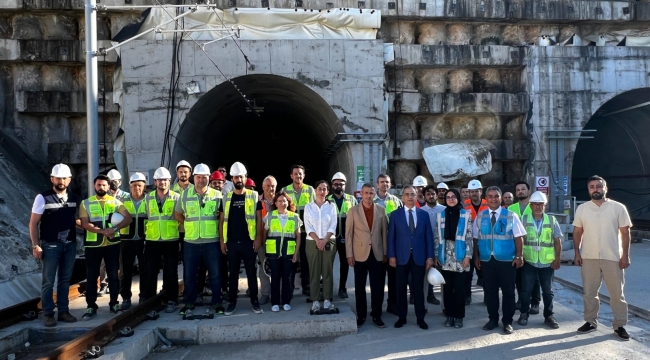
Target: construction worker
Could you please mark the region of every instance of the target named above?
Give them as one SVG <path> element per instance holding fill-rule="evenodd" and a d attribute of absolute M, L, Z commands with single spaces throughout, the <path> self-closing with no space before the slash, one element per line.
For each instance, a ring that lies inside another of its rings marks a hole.
<path fill-rule="evenodd" d="M 234 190 L 224 195 L 220 210 L 220 219 L 219 224 L 220 230 L 221 252 L 228 255 L 229 268 L 229 304 L 224 315 L 232 315 L 236 309 L 240 264 L 243 260 L 246 273 L 251 304 L 254 313 L 261 314 L 262 310 L 259 305 L 257 279 L 255 273 L 257 252 L 261 245 L 261 239 L 263 235 L 262 208 L 258 193 L 244 187 L 247 177 L 247 170 L 241 162 L 235 162 L 229 170 L 235 186 Z"/>
<path fill-rule="evenodd" d="M 425 205 L 426 204 L 426 200 L 424 195 L 423 188 L 428 185 L 427 179 L 420 175 L 419 175 L 414 178 L 412 186 L 416 189 L 417 195 L 416 203 L 416 207 L 419 208 Z"/>
<path fill-rule="evenodd" d="M 346 283 L 349 271 L 349 265 L 347 261 L 345 239 L 347 213 L 353 206 L 357 205 L 357 201 L 355 197 L 345 193 L 346 179 L 345 175 L 341 172 L 336 172 L 332 178 L 332 184 L 333 194 L 328 197 L 328 200 L 336 204 L 338 220 L 336 232 L 336 250 L 338 254 L 340 265 L 340 271 L 338 296 L 343 299 L 348 298 Z"/>
<path fill-rule="evenodd" d="M 180 315 L 186 315 L 188 311 L 194 311 L 197 298 L 197 291 L 202 291 L 205 283 L 205 278 L 197 284 L 197 276 L 200 271 L 206 272 L 200 269 L 201 258 L 208 271 L 212 296 L 211 306 L 216 314 L 223 314 L 225 310 L 222 305 L 221 293 L 220 262 L 220 250 L 218 228 L 218 212 L 222 199 L 222 194 L 216 190 L 208 187 L 210 172 L 209 167 L 204 164 L 197 164 L 194 169 L 194 186 L 184 191 L 175 206 L 174 215 L 179 224 L 183 224 L 186 231 L 185 237 L 184 262 L 185 283 L 184 296 L 184 307 L 180 310 Z"/>
<path fill-rule="evenodd" d="M 515 184 L 515 191 L 518 202 L 510 205 L 507 209 L 518 215 L 522 219 L 524 215 L 529 215 L 533 213 L 529 204 L 530 188 L 528 182 L 520 181 Z M 532 297 L 530 300 L 530 314 L 535 315 L 539 313 L 539 305 L 541 298 L 540 282 L 537 280 L 535 285 L 529 293 Z M 518 268 L 516 274 L 516 281 L 517 297 L 516 309 L 520 310 L 522 301 L 521 297 L 522 293 L 522 284 L 523 268 Z"/>
<path fill-rule="evenodd" d="M 545 194 L 537 191 L 530 196 L 529 202 L 532 214 L 525 214 L 522 218 L 522 223 L 526 230 L 527 235 L 523 245 L 523 255 L 524 259 L 522 289 L 520 294 L 521 304 L 521 313 L 517 323 L 523 326 L 527 325 L 529 316 L 530 294 L 541 283 L 544 302 L 544 323 L 555 330 L 560 326 L 553 316 L 553 297 L 552 284 L 555 270 L 560 268 L 562 245 L 562 233 L 559 225 L 554 216 L 545 214 L 544 212 L 547 201 Z"/>
<path fill-rule="evenodd" d="M 437 192 L 437 203 L 442 206 L 445 206 L 446 203 L 445 199 L 445 195 L 446 193 L 449 189 L 448 185 L 443 182 L 442 182 L 438 184 L 436 188 Z M 425 197 L 426 199 L 426 195 L 425 193 Z"/>
<path fill-rule="evenodd" d="M 218 171 L 214 171 L 210 176 L 209 181 L 210 179 L 210 187 L 221 192 L 223 188 L 225 183 L 225 179 L 224 175 L 220 172 Z"/>
<path fill-rule="evenodd" d="M 389 193 L 391 186 L 391 178 L 386 174 L 380 174 L 377 178 L 377 192 L 373 201 L 377 204 L 385 208 L 387 220 L 389 218 L 391 213 L 397 209 L 403 206 L 402 201 L 397 197 Z M 386 273 L 388 290 L 387 297 L 387 307 L 386 312 L 397 315 L 396 306 L 397 301 L 396 288 L 396 274 L 395 267 L 390 266 L 387 261 L 384 265 L 384 269 Z"/>
<path fill-rule="evenodd" d="M 256 190 L 256 186 L 254 181 L 252 180 L 253 179 L 247 178 L 245 186 L 246 189 L 253 190 L 253 191 Z"/>
<path fill-rule="evenodd" d="M 259 304 L 263 305 L 269 302 L 271 293 L 271 282 L 269 276 L 264 271 L 264 265 L 266 258 L 266 248 L 262 245 L 258 251 L 259 266 L 258 271 L 258 276 L 260 280 L 260 297 Z M 265 219 L 272 210 L 270 209 L 274 206 L 273 198 L 274 200 L 277 185 L 277 181 L 273 176 L 269 175 L 263 181 L 263 192 L 260 197 L 260 199 L 262 206 L 262 218 Z M 277 299 L 279 304 L 280 299 Z"/>
<path fill-rule="evenodd" d="M 120 189 L 120 187 L 122 184 L 122 177 L 120 173 L 115 169 L 111 169 L 107 174 L 108 178 L 110 179 L 109 188 L 110 188 L 108 194 L 121 201 L 123 198 L 127 197 L 129 193 Z"/>
<path fill-rule="evenodd" d="M 295 204 L 301 220 L 303 223 L 301 229 L 301 245 L 299 250 L 300 254 L 300 263 L 299 261 L 302 294 L 310 297 L 310 282 L 309 269 L 305 246 L 307 234 L 304 227 L 304 207 L 309 203 L 313 202 L 315 198 L 315 193 L 314 188 L 308 185 L 304 184 L 305 172 L 304 166 L 300 165 L 292 165 L 290 176 L 293 182 L 282 189 L 285 192 L 292 198 L 292 202 Z M 296 268 L 291 276 L 295 285 L 295 275 L 298 269 Z"/>
<path fill-rule="evenodd" d="M 482 198 L 482 183 L 478 180 L 475 179 L 470 181 L 468 185 L 469 199 L 465 200 L 463 204 L 465 210 L 471 213 L 472 222 L 475 220 L 478 213 L 487 209 L 488 209 L 487 201 Z M 465 281 L 466 306 L 471 304 L 471 283 L 475 269 L 474 265 L 474 261 L 470 261 L 470 270 Z M 477 279 L 476 286 L 483 287 L 483 276 L 481 270 L 476 268 Z"/>
<path fill-rule="evenodd" d="M 511 334 L 515 331 L 512 326 L 512 322 L 515 311 L 515 269 L 523 266 L 523 237 L 526 236 L 526 232 L 518 216 L 511 211 L 501 207 L 501 191 L 497 186 L 487 187 L 486 194 L 488 209 L 479 212 L 473 224 L 474 251 L 473 258 L 476 269 L 482 269 L 484 273 L 484 296 L 488 311 L 489 320 L 482 329 L 488 331 L 498 327 L 499 317 L 499 289 L 502 294 L 502 320 L 504 334 Z"/>
<path fill-rule="evenodd" d="M 182 160 L 177 163 L 176 168 L 177 182 L 173 184 L 171 190 L 179 194 L 186 189 L 195 186 L 190 183 L 189 179 L 192 172 L 192 166 L 186 160 Z"/>
<path fill-rule="evenodd" d="M 444 192 L 443 195 L 443 201 L 440 205 L 439 193 L 440 195 L 441 184 L 447 186 L 443 183 L 440 183 L 436 188 L 432 185 L 427 185 L 423 190 L 426 201 L 426 205 L 420 208 L 428 213 L 432 228 L 435 234 L 437 230 L 437 223 L 436 219 L 437 215 L 445 210 L 445 206 L 441 205 L 446 203 L 444 200 Z M 427 302 L 434 305 L 439 305 L 440 301 L 435 296 L 433 289 L 433 285 L 431 285 L 425 277 L 424 281 L 425 309 L 428 310 Z"/>
<path fill-rule="evenodd" d="M 44 326 L 49 327 L 56 326 L 57 321 L 54 316 L 55 305 L 53 298 L 53 291 L 56 279 L 58 278 L 56 306 L 58 310 L 58 320 L 68 323 L 73 323 L 78 320 L 70 314 L 68 297 L 71 277 L 75 262 L 77 244 L 75 228 L 79 203 L 79 197 L 68 189 L 71 179 L 71 170 L 66 164 L 58 164 L 53 167 L 50 177 L 53 187 L 36 196 L 33 205 L 29 225 L 30 236 L 34 257 L 42 262 L 42 275 L 41 298 L 44 317 Z"/>
<path fill-rule="evenodd" d="M 154 173 L 154 179 L 156 190 L 150 192 L 145 197 L 147 220 L 145 231 L 145 260 L 147 264 L 147 277 L 144 296 L 140 299 L 144 301 L 156 295 L 157 289 L 157 280 L 162 258 L 164 257 L 163 278 L 163 286 L 165 292 L 162 300 L 166 302 L 166 312 L 171 313 L 176 310 L 178 293 L 179 226 L 174 216 L 174 209 L 180 196 L 177 192 L 170 190 L 171 174 L 165 167 L 159 167 Z"/>
<path fill-rule="evenodd" d="M 97 280 L 102 260 L 105 262 L 110 295 L 109 308 L 111 313 L 117 313 L 121 311 L 118 300 L 119 292 L 119 279 L 118 275 L 120 252 L 120 229 L 128 227 L 132 220 L 131 216 L 122 203 L 108 194 L 110 179 L 105 175 L 98 175 L 94 180 L 95 195 L 83 201 L 79 211 L 79 217 L 81 221 L 81 226 L 86 232 L 84 247 L 86 263 L 87 281 L 85 293 L 87 308 L 81 320 L 89 320 L 95 317 L 98 307 L 96 303 L 97 295 Z M 117 216 L 113 216 L 117 213 L 122 216 L 121 220 Z"/>
<path fill-rule="evenodd" d="M 512 193 L 510 192 L 505 192 L 503 195 L 503 207 L 507 208 L 512 205 L 514 201 L 514 197 Z"/>
<path fill-rule="evenodd" d="M 147 184 L 146 177 L 141 172 L 136 172 L 129 178 L 130 193 L 125 196 L 122 201 L 133 220 L 129 226 L 120 230 L 120 252 L 121 256 L 120 273 L 120 294 L 122 298 L 121 310 L 128 310 L 131 306 L 131 301 L 132 293 L 131 289 L 134 263 L 137 257 L 140 277 L 139 287 L 141 296 L 145 293 L 144 289 L 147 269 L 144 253 L 145 225 L 146 217 L 146 205 L 144 199 L 145 195 L 144 191 Z"/>

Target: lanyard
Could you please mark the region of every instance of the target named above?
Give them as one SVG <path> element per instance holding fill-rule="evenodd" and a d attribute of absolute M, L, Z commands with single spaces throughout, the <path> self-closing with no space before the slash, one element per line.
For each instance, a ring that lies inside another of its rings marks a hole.
<path fill-rule="evenodd" d="M 536 240 L 537 244 L 537 248 L 539 248 L 541 239 L 540 241 L 540 239 L 544 220 L 543 217 L 539 222 L 535 219 L 533 219 L 536 229 L 537 234 L 537 238 Z"/>

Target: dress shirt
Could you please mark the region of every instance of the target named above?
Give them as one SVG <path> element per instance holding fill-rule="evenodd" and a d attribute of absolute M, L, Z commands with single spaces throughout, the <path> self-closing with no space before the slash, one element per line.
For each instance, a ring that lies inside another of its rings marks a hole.
<path fill-rule="evenodd" d="M 518 215 L 513 213 L 513 229 L 512 229 L 514 237 L 521 237 L 527 235 L 526 231 Z M 473 238 L 478 239 L 479 237 L 479 228 L 478 221 L 474 221 L 472 230 Z M 501 212 L 501 208 L 496 209 L 498 210 L 494 210 L 495 219 L 498 221 Z M 489 216 L 491 220 L 493 210 L 489 209 Z"/>
<path fill-rule="evenodd" d="M 337 223 L 338 225 L 337 208 L 335 202 L 325 201 L 325 203 L 320 207 L 314 202 L 307 204 L 304 209 L 304 217 L 305 227 L 307 235 L 306 239 L 310 240 L 314 240 L 310 235 L 313 231 L 321 240 L 329 231 L 332 235 L 331 238 L 335 238 Z"/>
<path fill-rule="evenodd" d="M 404 207 L 406 222 L 407 226 L 409 223 L 409 210 L 412 210 L 414 222 L 414 227 L 417 227 L 417 211 L 416 213 L 417 207 L 408 208 L 405 204 Z"/>

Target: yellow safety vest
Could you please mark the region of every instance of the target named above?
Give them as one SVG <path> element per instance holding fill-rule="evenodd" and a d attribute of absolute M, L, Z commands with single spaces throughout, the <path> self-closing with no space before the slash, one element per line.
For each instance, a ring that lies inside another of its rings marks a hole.
<path fill-rule="evenodd" d="M 296 193 L 293 187 L 293 184 L 291 184 L 282 189 L 291 197 L 294 204 L 296 204 L 296 210 L 298 211 L 303 210 L 306 205 L 314 201 L 313 195 L 315 194 L 313 187 L 305 184 L 302 185 L 301 190 L 300 198 L 296 200 Z"/>
<path fill-rule="evenodd" d="M 256 204 L 259 198 L 257 191 L 246 189 L 244 190 L 245 202 L 244 206 L 245 210 L 245 215 L 250 239 L 254 241 L 256 236 Z M 231 202 L 233 191 L 229 191 L 224 198 L 224 205 L 223 238 L 223 242 L 227 244 L 228 236 L 228 222 Z"/>
<path fill-rule="evenodd" d="M 133 216 L 133 220 L 129 226 L 121 229 L 119 234 L 123 235 L 123 240 L 130 239 L 134 238 L 137 234 L 141 241 L 144 239 L 144 227 L 146 227 L 146 202 L 144 198 L 141 200 L 137 209 L 135 207 L 133 200 L 130 195 L 123 197 L 123 204 L 128 212 Z"/>
<path fill-rule="evenodd" d="M 541 227 L 541 231 L 539 236 L 536 228 L 532 214 L 525 214 L 522 219 L 522 222 L 526 230 L 527 235 L 524 241 L 523 250 L 523 255 L 526 262 L 532 263 L 551 264 L 555 259 L 555 254 L 553 234 L 553 229 L 556 219 L 552 216 L 545 214 L 544 215 Z"/>
<path fill-rule="evenodd" d="M 154 241 L 171 241 L 179 239 L 179 225 L 177 221 L 174 217 L 175 202 L 179 200 L 179 194 L 171 190 L 169 191 L 161 209 L 158 206 L 156 191 L 155 190 L 146 195 L 145 200 L 148 220 L 145 229 L 145 240 Z"/>
<path fill-rule="evenodd" d="M 185 218 L 184 224 L 185 234 L 185 241 L 198 240 L 199 238 L 206 239 L 219 239 L 218 228 L 218 211 L 222 198 L 221 193 L 215 189 L 209 188 L 201 199 L 196 192 L 194 187 L 185 190 L 181 197 L 181 204 Z"/>
<path fill-rule="evenodd" d="M 90 224 L 91 223 L 98 228 L 105 229 L 113 227 L 111 223 L 111 215 L 118 210 L 120 203 L 117 199 L 109 195 L 105 195 L 105 200 L 103 209 L 97 196 L 93 196 L 83 201 L 83 205 L 87 212 Z M 84 246 L 87 247 L 102 247 L 104 237 L 90 231 L 86 231 L 86 236 Z M 112 239 L 106 238 L 109 244 L 108 245 L 120 242 L 119 232 L 117 232 Z"/>
<path fill-rule="evenodd" d="M 266 256 L 270 258 L 277 258 L 283 256 L 291 256 L 295 254 L 296 242 L 295 232 L 299 223 L 299 219 L 298 214 L 288 211 L 287 214 L 287 220 L 283 228 L 280 220 L 278 211 L 276 210 L 269 214 L 269 229 L 267 233 L 267 238 L 265 244 Z"/>

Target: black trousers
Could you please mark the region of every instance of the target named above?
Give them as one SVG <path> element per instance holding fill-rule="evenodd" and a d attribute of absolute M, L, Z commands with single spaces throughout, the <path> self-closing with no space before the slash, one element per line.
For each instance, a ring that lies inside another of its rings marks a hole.
<path fill-rule="evenodd" d="M 481 267 L 483 272 L 485 301 L 487 305 L 489 320 L 498 322 L 499 318 L 499 288 L 503 297 L 502 302 L 502 309 L 503 313 L 502 324 L 512 324 L 513 318 L 515 311 L 515 283 L 516 271 L 511 261 L 498 261 L 492 256 L 489 261 L 481 261 Z"/>
<path fill-rule="evenodd" d="M 157 281 L 162 258 L 164 258 L 163 275 L 163 287 L 165 294 L 162 299 L 165 303 L 171 301 L 176 302 L 178 298 L 178 280 L 179 240 L 169 241 L 147 241 L 146 240 L 144 253 L 147 266 L 147 279 L 145 287 L 145 293 L 142 297 L 144 301 L 156 295 L 157 287 Z"/>
<path fill-rule="evenodd" d="M 220 269 L 221 282 L 222 292 L 228 292 L 229 282 L 229 269 L 228 256 L 225 254 L 221 253 L 220 256 L 221 256 Z M 239 269 L 238 272 L 236 273 L 239 273 Z"/>
<path fill-rule="evenodd" d="M 96 303 L 97 295 L 97 280 L 99 276 L 101 262 L 104 261 L 106 266 L 106 273 L 110 296 L 109 307 L 118 304 L 119 288 L 119 283 L 118 272 L 119 268 L 120 246 L 116 244 L 102 247 L 86 247 L 85 252 L 87 279 L 87 285 L 85 295 L 88 308 L 99 309 Z"/>
<path fill-rule="evenodd" d="M 386 262 L 384 264 L 384 268 L 387 280 L 386 279 L 387 285 L 387 308 L 395 307 L 397 304 L 397 296 L 396 291 L 397 287 L 396 280 L 396 268 L 391 266 Z"/>
<path fill-rule="evenodd" d="M 541 286 L 539 278 L 536 275 L 534 285 L 531 291 L 527 292 L 532 296 L 529 300 L 531 305 L 539 305 L 541 300 Z M 522 268 L 516 269 L 516 282 L 517 298 L 520 304 L 522 300 L 521 298 L 524 287 L 523 286 L 523 271 L 524 267 L 520 267 Z"/>
<path fill-rule="evenodd" d="M 355 261 L 354 271 L 355 293 L 357 317 L 360 319 L 365 319 L 367 314 L 366 284 L 366 280 L 369 276 L 370 281 L 371 299 L 371 317 L 376 318 L 381 318 L 382 312 L 382 307 L 384 296 L 384 270 L 383 263 L 377 260 L 371 250 L 367 261 Z"/>
<path fill-rule="evenodd" d="M 349 270 L 349 266 L 347 261 L 345 239 L 336 238 L 336 251 L 337 251 L 340 264 L 340 271 L 339 290 L 346 290 L 346 283 L 348 278 Z"/>
<path fill-rule="evenodd" d="M 292 276 L 292 284 L 295 284 L 295 277 L 297 272 L 298 266 L 300 269 L 300 273 L 301 285 L 302 291 L 310 287 L 310 279 L 308 261 L 306 253 L 306 237 L 307 235 L 304 229 L 301 228 L 301 245 L 299 249 L 299 263 L 294 263 L 294 270 Z"/>
<path fill-rule="evenodd" d="M 122 240 L 120 243 L 120 252 L 121 256 L 120 269 L 120 275 L 119 279 L 120 283 L 120 288 L 119 292 L 123 300 L 131 300 L 132 294 L 131 288 L 132 284 L 134 261 L 137 257 L 140 276 L 140 281 L 139 285 L 140 291 L 139 297 L 145 292 L 144 287 L 147 277 L 147 267 L 144 255 L 144 240 Z"/>
<path fill-rule="evenodd" d="M 256 270 L 257 253 L 253 249 L 253 240 L 247 239 L 242 241 L 230 240 L 226 243 L 227 247 L 227 252 L 229 267 L 229 302 L 233 304 L 237 303 L 238 286 L 240 265 L 243 260 L 248 283 L 248 287 L 251 301 L 251 303 L 258 303 L 258 290 Z"/>
<path fill-rule="evenodd" d="M 467 277 L 467 272 L 459 272 L 443 270 L 441 272 L 445 280 L 445 284 L 443 284 L 443 296 L 444 308 L 447 316 L 450 317 L 463 319 L 465 316 L 465 281 Z"/>
<path fill-rule="evenodd" d="M 411 294 L 414 298 L 415 312 L 417 320 L 424 320 L 425 313 L 423 288 L 424 280 L 425 266 L 415 264 L 412 253 L 407 264 L 401 265 L 397 265 L 396 270 L 396 279 L 397 313 L 400 319 L 406 319 L 408 309 L 407 290 L 408 279 L 410 274 L 414 284 L 421 284 L 418 286 L 413 286 L 411 289 Z"/>
<path fill-rule="evenodd" d="M 480 270 L 475 268 L 474 262 L 470 260 L 470 270 L 468 273 L 464 271 L 465 277 L 464 283 L 465 285 L 465 292 L 466 296 L 471 296 L 472 280 L 474 271 L 476 271 L 477 277 L 477 279 L 483 279 L 483 272 Z"/>

